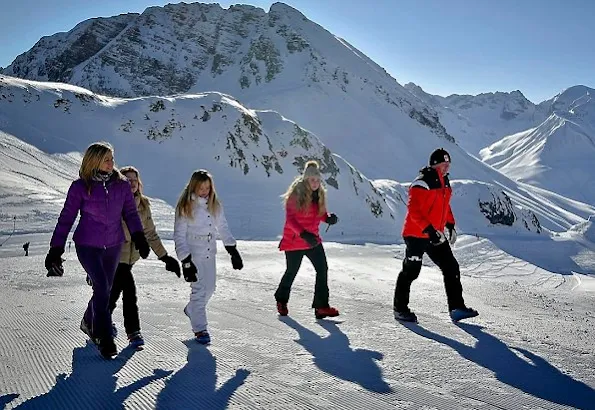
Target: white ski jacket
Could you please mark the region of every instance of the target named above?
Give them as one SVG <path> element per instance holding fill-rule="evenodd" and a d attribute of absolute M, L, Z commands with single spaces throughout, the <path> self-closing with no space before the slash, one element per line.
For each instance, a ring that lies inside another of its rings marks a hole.
<path fill-rule="evenodd" d="M 192 195 L 192 200 L 193 218 L 175 215 L 174 238 L 176 254 L 181 261 L 191 255 L 193 260 L 204 258 L 209 259 L 215 257 L 217 250 L 216 239 L 221 239 L 225 246 L 236 246 L 236 241 L 229 229 L 222 206 L 219 208 L 219 212 L 215 215 L 210 214 L 207 207 L 207 199 Z"/>

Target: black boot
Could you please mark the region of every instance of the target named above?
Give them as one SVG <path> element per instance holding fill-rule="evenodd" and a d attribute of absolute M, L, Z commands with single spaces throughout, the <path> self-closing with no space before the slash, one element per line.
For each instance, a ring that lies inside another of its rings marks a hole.
<path fill-rule="evenodd" d="M 117 348 L 113 339 L 114 338 L 103 338 L 98 341 L 98 348 L 102 356 L 107 359 L 111 359 L 115 357 L 118 353 Z"/>

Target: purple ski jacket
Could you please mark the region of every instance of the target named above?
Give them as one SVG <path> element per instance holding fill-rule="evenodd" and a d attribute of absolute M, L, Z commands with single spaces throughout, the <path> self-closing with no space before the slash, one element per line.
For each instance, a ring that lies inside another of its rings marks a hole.
<path fill-rule="evenodd" d="M 79 212 L 81 216 L 73 237 L 74 242 L 78 245 L 91 247 L 104 248 L 115 246 L 121 246 L 125 238 L 122 226 L 122 217 L 130 232 L 143 232 L 143 228 L 129 183 L 114 173 L 111 179 L 106 182 L 92 181 L 90 195 L 84 180 L 80 179 L 73 182 L 70 187 L 50 243 L 51 247 L 64 247 L 69 233 Z"/>

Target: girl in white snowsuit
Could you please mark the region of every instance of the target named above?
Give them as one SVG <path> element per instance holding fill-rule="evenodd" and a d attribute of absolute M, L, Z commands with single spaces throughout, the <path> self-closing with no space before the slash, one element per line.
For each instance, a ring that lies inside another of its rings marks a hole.
<path fill-rule="evenodd" d="M 183 274 L 186 281 L 191 283 L 191 292 L 190 299 L 184 310 L 185 314 L 190 318 L 192 328 L 198 342 L 204 344 L 210 343 L 210 336 L 207 330 L 206 305 L 216 289 L 216 238 L 219 236 L 231 258 L 233 268 L 242 270 L 243 266 L 241 257 L 236 247 L 236 242 L 229 229 L 222 206 L 217 197 L 212 176 L 205 170 L 198 170 L 193 173 L 190 180 L 179 198 L 176 208 L 174 232 L 175 249 L 178 257 L 182 262 Z"/>

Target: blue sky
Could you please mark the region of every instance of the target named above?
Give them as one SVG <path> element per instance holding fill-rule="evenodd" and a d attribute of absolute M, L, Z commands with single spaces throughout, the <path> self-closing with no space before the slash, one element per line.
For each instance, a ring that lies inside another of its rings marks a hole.
<path fill-rule="evenodd" d="M 372 0 L 287 0 L 286 3 L 298 9 L 310 19 L 353 44 L 383 67 L 402 84 L 413 81 L 435 95 L 474 94 L 484 92 L 521 90 L 531 101 L 540 102 L 573 85 L 581 84 L 595 88 L 595 48 L 592 43 L 595 38 L 595 1 L 585 0 L 548 1 L 543 0 Z M 0 66 L 7 66 L 19 54 L 29 49 L 42 36 L 69 30 L 79 22 L 92 17 L 109 16 L 127 12 L 141 12 L 151 5 L 165 5 L 167 1 L 143 0 L 22 0 L 16 1 L 0 0 Z M 223 8 L 236 3 L 248 3 L 268 10 L 271 1 L 249 0 L 245 1 L 218 1 Z"/>

